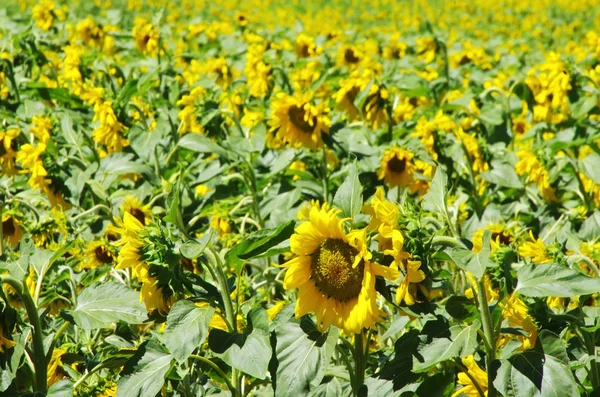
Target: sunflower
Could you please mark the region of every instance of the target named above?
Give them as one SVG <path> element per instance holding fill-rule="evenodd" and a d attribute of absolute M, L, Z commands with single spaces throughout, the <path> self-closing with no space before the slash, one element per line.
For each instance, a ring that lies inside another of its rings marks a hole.
<path fill-rule="evenodd" d="M 150 206 L 143 204 L 138 197 L 127 195 L 121 205 L 121 208 L 124 213 L 126 212 L 129 213 L 139 221 L 144 226 L 149 224 L 151 220 L 151 211 Z"/>
<path fill-rule="evenodd" d="M 315 312 L 318 330 L 325 331 L 330 325 L 334 325 L 348 333 L 360 333 L 363 328 L 370 328 L 379 320 L 381 314 L 377 304 L 377 294 L 375 290 L 375 276 L 382 276 L 389 279 L 398 278 L 398 272 L 394 269 L 379 265 L 370 261 L 372 255 L 367 249 L 366 230 L 353 230 L 346 234 L 343 228 L 343 219 L 338 218 L 339 210 L 330 208 L 326 202 L 321 206 L 311 206 L 307 221 L 298 226 L 290 241 L 291 250 L 296 256 L 284 265 L 287 269 L 284 282 L 284 289 L 299 289 L 295 311 L 296 317 L 300 317 L 308 313 Z"/>
<path fill-rule="evenodd" d="M 2 233 L 3 239 L 7 240 L 10 247 L 15 248 L 19 243 L 23 235 L 23 231 L 18 221 L 12 216 L 6 213 L 2 218 Z"/>
<path fill-rule="evenodd" d="M 377 173 L 378 178 L 393 187 L 399 186 L 404 187 L 408 186 L 413 181 L 414 165 L 411 160 L 414 156 L 414 154 L 406 150 L 395 147 L 393 147 L 385 151 L 378 170 Z"/>
<path fill-rule="evenodd" d="M 86 245 L 85 252 L 85 258 L 82 264 L 82 267 L 88 269 L 93 269 L 104 266 L 108 264 L 114 263 L 115 257 L 113 253 L 108 245 L 106 241 L 91 241 Z"/>
<path fill-rule="evenodd" d="M 278 93 L 272 102 L 271 107 L 272 112 L 269 124 L 271 127 L 270 132 L 277 135 L 276 141 L 271 140 L 270 143 L 273 147 L 277 147 L 284 143 L 298 148 L 302 146 L 312 149 L 319 149 L 322 145 L 322 135 L 329 132 L 329 120 L 326 115 L 329 111 L 325 103 L 313 104 L 309 93 L 292 96 L 284 93 Z"/>

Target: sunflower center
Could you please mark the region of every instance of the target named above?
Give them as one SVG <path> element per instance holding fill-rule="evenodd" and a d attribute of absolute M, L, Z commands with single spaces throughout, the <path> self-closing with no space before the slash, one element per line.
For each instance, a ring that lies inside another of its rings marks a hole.
<path fill-rule="evenodd" d="M 2 222 L 2 231 L 4 236 L 12 236 L 16 231 L 16 229 L 13 218 L 8 218 L 8 219 Z"/>
<path fill-rule="evenodd" d="M 307 120 L 306 113 L 304 109 L 295 105 L 289 106 L 288 116 L 292 124 L 303 132 L 306 133 L 313 133 L 315 123 L 314 116 L 311 120 L 313 125 Z"/>
<path fill-rule="evenodd" d="M 97 259 L 99 261 L 102 263 L 107 264 L 112 262 L 112 258 L 106 246 L 99 246 L 95 248 L 94 252 Z"/>
<path fill-rule="evenodd" d="M 362 261 L 354 269 L 352 266 L 358 251 L 347 243 L 340 239 L 327 239 L 320 246 L 312 256 L 311 264 L 312 272 L 312 277 L 318 289 L 330 297 L 342 301 L 346 301 L 358 296 L 362 287 L 362 283 L 364 271 L 364 262 Z"/>
<path fill-rule="evenodd" d="M 346 49 L 344 53 L 344 57 L 347 63 L 353 64 L 358 63 L 359 59 L 356 55 L 353 49 L 349 48 L 347 49 Z"/>
<path fill-rule="evenodd" d="M 134 217 L 143 225 L 145 225 L 145 215 L 143 211 L 141 209 L 137 208 L 131 208 L 129 212 Z"/>
<path fill-rule="evenodd" d="M 397 173 L 401 173 L 405 171 L 406 167 L 406 159 L 398 159 L 398 157 L 394 157 L 388 162 L 387 167 L 391 172 Z"/>

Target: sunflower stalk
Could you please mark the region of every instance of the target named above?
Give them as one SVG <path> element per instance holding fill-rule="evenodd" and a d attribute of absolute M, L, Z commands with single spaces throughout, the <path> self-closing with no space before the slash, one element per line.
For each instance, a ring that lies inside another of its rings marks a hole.
<path fill-rule="evenodd" d="M 45 356 L 43 340 L 43 334 L 40 319 L 37 308 L 28 290 L 21 282 L 14 278 L 7 275 L 0 275 L 0 284 L 6 283 L 12 287 L 23 303 L 25 307 L 30 323 L 33 328 L 33 351 L 34 359 L 33 359 L 35 374 L 34 391 L 45 396 L 47 389 L 47 361 Z"/>
<path fill-rule="evenodd" d="M 496 346 L 494 329 L 488 305 L 484 275 L 477 282 L 477 298 L 484 331 L 486 354 L 486 369 L 488 380 L 488 397 L 497 397 L 497 392 L 493 384 L 492 363 L 495 359 L 495 346 Z"/>
<path fill-rule="evenodd" d="M 364 385 L 365 373 L 368 355 L 368 351 L 369 350 L 365 351 L 365 337 L 364 331 L 358 334 L 355 334 L 354 339 L 354 349 L 355 371 L 354 381 L 355 381 L 354 393 L 355 397 L 359 395 L 360 388 Z M 366 342 L 366 347 L 368 350 L 368 339 Z"/>
<path fill-rule="evenodd" d="M 324 202 L 329 202 L 329 180 L 327 160 L 327 150 L 326 145 L 323 145 L 323 149 L 322 152 L 323 156 L 322 161 L 322 178 L 323 190 Z"/>

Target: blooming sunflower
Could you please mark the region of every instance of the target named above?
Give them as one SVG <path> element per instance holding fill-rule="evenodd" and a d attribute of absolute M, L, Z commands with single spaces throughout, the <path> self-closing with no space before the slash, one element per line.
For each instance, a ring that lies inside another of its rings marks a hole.
<path fill-rule="evenodd" d="M 271 128 L 270 132 L 277 134 L 277 142 L 290 144 L 291 146 L 298 147 L 303 146 L 312 149 L 319 149 L 322 145 L 322 135 L 329 132 L 329 120 L 326 115 L 329 110 L 324 102 L 316 105 L 311 102 L 311 97 L 310 93 L 304 94 L 299 94 L 292 96 L 285 93 L 278 93 L 272 102 L 271 107 L 272 110 L 270 124 Z"/>
<path fill-rule="evenodd" d="M 115 257 L 113 253 L 108 245 L 106 241 L 91 241 L 86 245 L 85 252 L 85 257 L 84 262 L 82 267 L 89 269 L 92 269 L 116 262 L 115 261 Z"/>
<path fill-rule="evenodd" d="M 406 150 L 395 147 L 393 147 L 385 151 L 378 170 L 377 175 L 380 180 L 383 179 L 385 183 L 393 187 L 399 186 L 404 188 L 412 182 L 414 170 L 414 165 L 411 160 L 414 156 L 414 154 Z"/>
<path fill-rule="evenodd" d="M 311 206 L 307 221 L 298 226 L 290 241 L 291 250 L 296 256 L 285 264 L 287 271 L 284 282 L 284 289 L 299 289 L 295 311 L 296 317 L 300 317 L 308 313 L 315 312 L 318 330 L 325 331 L 330 325 L 334 325 L 348 333 L 360 333 L 362 329 L 372 327 L 380 317 L 375 288 L 375 276 L 382 276 L 389 279 L 398 278 L 398 272 L 394 269 L 370 262 L 372 255 L 367 249 L 366 230 L 353 230 L 348 233 L 344 231 L 343 224 L 344 220 L 338 217 L 339 210 L 330 208 L 325 202 L 322 206 Z"/>
<path fill-rule="evenodd" d="M 144 226 L 149 224 L 151 220 L 151 210 L 149 205 L 144 205 L 141 200 L 136 197 L 127 195 L 121 205 L 121 209 L 125 212 L 129 213 L 139 221 Z"/>

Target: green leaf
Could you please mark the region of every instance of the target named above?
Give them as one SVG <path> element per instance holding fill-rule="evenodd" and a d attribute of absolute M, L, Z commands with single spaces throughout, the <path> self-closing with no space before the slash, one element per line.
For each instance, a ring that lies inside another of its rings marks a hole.
<path fill-rule="evenodd" d="M 164 334 L 164 342 L 172 355 L 178 363 L 182 363 L 186 361 L 195 349 L 199 348 L 204 341 L 208 332 L 208 326 L 215 309 L 211 307 L 199 308 L 193 302 L 185 300 L 180 300 L 175 303 L 168 314 L 166 322 L 166 328 Z"/>
<path fill-rule="evenodd" d="M 577 120 L 581 119 L 587 115 L 596 105 L 598 101 L 598 96 L 594 94 L 592 95 L 588 95 L 580 97 L 578 101 L 571 105 L 571 117 Z"/>
<path fill-rule="evenodd" d="M 441 167 L 437 167 L 436 172 L 433 178 L 429 192 L 423 196 L 422 204 L 422 208 L 427 211 L 436 212 L 442 214 L 446 214 L 446 205 L 445 198 L 447 191 L 447 176 Z"/>
<path fill-rule="evenodd" d="M 497 185 L 501 187 L 512 188 L 518 189 L 524 187 L 520 179 L 516 173 L 514 167 L 508 164 L 504 163 L 496 163 L 492 162 L 492 166 L 490 170 L 485 172 L 480 175 L 485 180 L 489 182 Z"/>
<path fill-rule="evenodd" d="M 582 169 L 586 175 L 593 180 L 595 184 L 600 184 L 600 173 L 597 171 L 600 170 L 600 155 L 594 152 L 587 156 L 582 160 L 580 160 L 580 164 Z"/>
<path fill-rule="evenodd" d="M 487 267 L 491 267 L 495 265 L 490 259 L 491 247 L 490 249 L 491 232 L 487 230 L 484 233 L 482 244 L 482 249 L 479 253 L 475 253 L 469 250 L 460 248 L 452 248 L 445 251 L 447 255 L 451 258 L 454 263 L 462 269 L 471 273 L 477 278 L 481 278 L 484 274 Z"/>
<path fill-rule="evenodd" d="M 339 336 L 339 329 L 331 328 L 327 333 L 321 334 L 307 317 L 303 317 L 299 322 L 289 322 L 278 327 L 275 332 L 277 338 L 276 353 L 278 364 L 276 372 L 275 397 L 292 397 L 306 395 L 320 384 L 323 378 Z"/>
<path fill-rule="evenodd" d="M 420 376 L 412 372 L 413 366 L 413 357 L 416 353 L 420 342 L 418 330 L 412 329 L 403 334 L 400 338 L 397 339 L 394 345 L 394 353 L 393 357 L 385 362 L 379 374 L 379 378 L 393 381 L 394 390 L 398 390 L 407 385 L 416 382 Z"/>
<path fill-rule="evenodd" d="M 208 340 L 210 349 L 227 364 L 251 376 L 261 379 L 266 379 L 268 366 L 271 359 L 271 347 L 269 337 L 269 323 L 268 316 L 265 310 L 260 307 L 251 309 L 248 315 L 248 326 L 243 334 L 235 334 L 216 329 L 211 330 Z"/>
<path fill-rule="evenodd" d="M 118 383 L 118 387 L 116 397 L 141 397 L 156 396 L 160 391 L 164 383 L 164 378 L 171 366 L 172 359 L 171 355 L 156 351 L 148 350 L 137 364 L 134 372 L 121 378 Z"/>
<path fill-rule="evenodd" d="M 345 180 L 336 192 L 333 201 L 334 206 L 342 210 L 341 215 L 343 217 L 349 217 L 353 219 L 360 213 L 363 204 L 362 189 L 358 176 L 357 166 L 355 160 L 350 166 L 347 178 Z"/>
<path fill-rule="evenodd" d="M 84 289 L 79 296 L 76 307 L 71 313 L 77 325 L 82 328 L 87 329 L 94 329 L 107 327 L 116 321 L 123 321 L 130 324 L 140 324 L 147 319 L 145 307 L 140 301 L 139 297 L 139 293 L 121 284 L 115 283 L 103 283 L 93 285 Z"/>
<path fill-rule="evenodd" d="M 181 186 L 183 178 L 180 177 L 177 181 L 172 187 L 171 191 L 168 196 L 166 202 L 167 208 L 167 212 L 163 219 L 166 223 L 171 223 L 177 226 L 182 232 L 187 233 L 187 228 L 183 221 L 181 206 L 181 198 L 182 188 Z"/>
<path fill-rule="evenodd" d="M 552 332 L 542 329 L 538 338 L 538 342 L 534 349 L 518 353 L 508 359 L 502 360 L 493 384 L 503 396 L 525 397 L 559 397 L 580 395 L 577 385 L 569 366 L 569 359 L 565 346 L 565 342 Z"/>
<path fill-rule="evenodd" d="M 139 161 L 134 161 L 134 155 L 130 153 L 116 152 L 110 154 L 101 160 L 100 166 L 96 175 L 96 180 L 101 181 L 103 187 L 107 188 L 109 186 L 120 176 L 126 174 L 133 173 L 142 175 L 151 181 L 155 180 L 156 176 L 151 168 Z"/>
<path fill-rule="evenodd" d="M 556 264 L 530 264 L 522 267 L 517 273 L 518 281 L 516 291 L 524 295 L 534 297 L 570 297 L 595 293 L 600 291 L 600 279 L 589 277 L 579 272 L 567 267 Z"/>
<path fill-rule="evenodd" d="M 600 234 L 600 211 L 596 210 L 583 222 L 579 231 L 578 235 L 583 239 L 593 239 Z"/>
<path fill-rule="evenodd" d="M 200 239 L 199 241 L 188 241 L 181 245 L 179 249 L 182 256 L 189 259 L 194 259 L 198 257 L 203 253 L 211 239 L 213 231 L 210 228 Z"/>
<path fill-rule="evenodd" d="M 477 338 L 477 331 L 482 324 L 476 319 L 473 324 L 467 327 L 459 325 L 453 326 L 446 330 L 443 330 L 432 339 L 426 341 L 418 347 L 418 354 L 413 360 L 413 372 L 427 372 L 439 363 L 445 361 L 459 357 L 464 358 L 471 354 L 476 350 L 478 345 Z"/>
<path fill-rule="evenodd" d="M 11 276 L 18 280 L 23 280 L 27 274 L 29 270 L 29 265 L 32 257 L 36 252 L 36 248 L 29 235 L 25 235 L 21 238 L 19 246 L 20 256 L 19 261 L 0 262 L 0 269 L 6 269 Z"/>
<path fill-rule="evenodd" d="M 183 148 L 193 151 L 201 153 L 213 153 L 222 154 L 223 148 L 209 138 L 200 134 L 190 133 L 185 135 L 178 141 L 177 145 Z"/>
<path fill-rule="evenodd" d="M 479 312 L 477 306 L 474 301 L 464 296 L 455 296 L 450 297 L 446 302 L 445 307 L 446 311 L 454 318 L 460 321 L 469 322 L 479 318 Z"/>
<path fill-rule="evenodd" d="M 502 107 L 494 104 L 486 103 L 481 109 L 479 117 L 483 122 L 488 124 L 495 125 L 501 125 L 504 121 L 504 111 Z"/>
<path fill-rule="evenodd" d="M 263 229 L 252 233 L 243 238 L 241 242 L 226 253 L 225 258 L 228 263 L 238 266 L 242 264 L 243 260 L 257 257 L 286 240 L 294 233 L 295 221 L 289 221 L 274 229 Z"/>
<path fill-rule="evenodd" d="M 51 386 L 48 390 L 47 397 L 73 397 L 73 388 L 74 384 L 71 380 L 67 379 L 61 379 L 56 383 Z"/>

